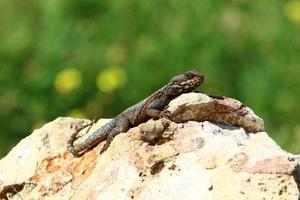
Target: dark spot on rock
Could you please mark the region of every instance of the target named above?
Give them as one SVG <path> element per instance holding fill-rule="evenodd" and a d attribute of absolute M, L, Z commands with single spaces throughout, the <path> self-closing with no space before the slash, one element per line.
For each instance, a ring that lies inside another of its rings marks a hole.
<path fill-rule="evenodd" d="M 13 196 L 20 192 L 24 188 L 25 184 L 26 183 L 21 183 L 23 184 L 16 184 L 4 186 L 0 192 L 0 199 L 8 199 L 8 196 Z"/>
<path fill-rule="evenodd" d="M 150 171 L 151 175 L 153 175 L 159 173 L 164 167 L 164 163 L 165 162 L 161 161 L 156 163 L 151 167 Z"/>
<path fill-rule="evenodd" d="M 143 174 L 141 171 L 139 174 L 139 176 L 140 178 Z"/>
<path fill-rule="evenodd" d="M 134 196 L 132 194 L 131 199 L 134 199 Z"/>
<path fill-rule="evenodd" d="M 295 161 L 297 159 L 293 157 L 288 157 L 288 161 Z"/>
<path fill-rule="evenodd" d="M 173 164 L 167 169 L 171 170 L 175 170 L 176 166 L 177 165 Z"/>
<path fill-rule="evenodd" d="M 208 189 L 209 191 L 213 190 L 213 185 L 211 185 Z"/>
<path fill-rule="evenodd" d="M 267 191 L 267 187 L 265 186 L 263 187 L 262 187 L 259 189 L 263 192 L 266 192 Z"/>
<path fill-rule="evenodd" d="M 279 194 L 279 196 L 283 194 L 285 192 L 287 192 L 287 187 L 285 186 L 283 186 L 280 190 L 278 194 Z"/>

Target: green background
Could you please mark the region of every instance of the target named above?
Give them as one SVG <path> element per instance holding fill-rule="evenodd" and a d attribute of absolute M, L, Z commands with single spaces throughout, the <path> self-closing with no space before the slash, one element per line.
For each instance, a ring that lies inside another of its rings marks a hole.
<path fill-rule="evenodd" d="M 200 90 L 209 94 L 229 96 L 242 101 L 264 119 L 267 132 L 285 149 L 294 153 L 300 153 L 300 110 L 298 106 L 300 99 L 300 54 L 300 2 L 295 0 L 284 1 L 276 0 L 272 1 L 266 0 L 253 1 L 241 0 L 222 1 L 168 0 L 164 1 L 158 0 L 145 1 L 129 0 L 50 0 L 46 1 L 32 0 L 0 0 L 0 153 L 0 157 L 4 155 L 23 138 L 31 133 L 33 129 L 60 116 L 73 116 L 90 118 L 111 117 L 145 97 L 163 85 L 174 75 L 190 69 L 197 69 L 205 75 L 205 83 Z"/>

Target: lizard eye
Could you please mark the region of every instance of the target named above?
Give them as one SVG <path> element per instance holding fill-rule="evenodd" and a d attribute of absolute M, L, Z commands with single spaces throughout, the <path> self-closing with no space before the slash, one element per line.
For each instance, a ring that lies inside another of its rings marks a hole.
<path fill-rule="evenodd" d="M 197 73 L 193 71 L 189 71 L 185 73 L 186 77 L 191 78 L 192 78 L 196 75 L 194 74 L 198 74 Z"/>
<path fill-rule="evenodd" d="M 192 78 L 192 74 L 190 73 L 186 73 L 186 75 L 188 78 Z"/>

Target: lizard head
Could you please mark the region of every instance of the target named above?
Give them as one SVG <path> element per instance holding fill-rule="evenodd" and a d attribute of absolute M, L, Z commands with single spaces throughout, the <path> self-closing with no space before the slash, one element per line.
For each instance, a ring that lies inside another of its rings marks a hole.
<path fill-rule="evenodd" d="M 191 92 L 193 90 L 202 84 L 204 80 L 204 76 L 198 72 L 196 71 L 189 71 L 182 74 L 176 76 L 171 79 L 169 83 L 166 91 L 167 95 L 177 96 L 183 93 Z"/>

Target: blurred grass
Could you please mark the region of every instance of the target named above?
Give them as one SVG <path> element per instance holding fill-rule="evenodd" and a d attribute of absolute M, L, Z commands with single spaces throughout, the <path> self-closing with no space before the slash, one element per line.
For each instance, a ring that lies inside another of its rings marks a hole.
<path fill-rule="evenodd" d="M 240 100 L 250 107 L 260 116 L 264 118 L 268 133 L 286 150 L 300 154 L 300 111 L 298 104 L 300 97 L 300 55 L 300 0 L 256 1 L 239 0 L 219 1 L 197 1 L 187 0 L 157 1 L 117 0 L 108 1 L 84 0 L 60 0 L 42 1 L 0 0 L 0 148 L 0 156 L 4 156 L 20 139 L 31 133 L 33 129 L 60 116 L 70 116 L 94 118 L 105 117 L 112 117 L 124 109 L 140 100 L 163 85 L 175 74 L 191 69 L 196 69 L 205 74 L 206 78 L 202 91 L 212 94 L 229 96 Z"/>

